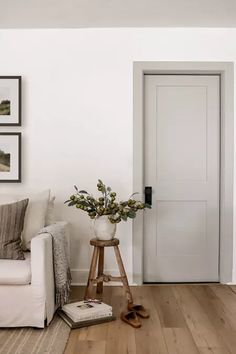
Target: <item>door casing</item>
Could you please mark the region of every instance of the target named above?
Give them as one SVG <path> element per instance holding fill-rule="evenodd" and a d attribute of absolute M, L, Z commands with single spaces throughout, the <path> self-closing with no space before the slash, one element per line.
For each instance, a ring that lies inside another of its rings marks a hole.
<path fill-rule="evenodd" d="M 234 62 L 170 62 L 134 62 L 133 68 L 134 86 L 133 88 L 134 92 L 133 156 L 133 191 L 138 192 L 143 196 L 144 186 L 144 138 L 143 134 L 144 128 L 144 75 L 148 74 L 169 75 L 167 74 L 196 75 L 220 75 L 220 113 L 221 117 L 220 130 L 220 235 L 219 274 L 221 283 L 228 283 L 232 282 L 233 276 L 233 188 L 234 166 Z M 133 222 L 133 282 L 140 285 L 143 284 L 143 245 L 144 239 L 143 216 L 141 212 Z"/>

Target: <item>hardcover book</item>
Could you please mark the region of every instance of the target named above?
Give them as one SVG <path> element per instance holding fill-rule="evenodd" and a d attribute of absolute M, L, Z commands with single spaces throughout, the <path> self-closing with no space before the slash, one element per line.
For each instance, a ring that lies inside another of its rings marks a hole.
<path fill-rule="evenodd" d="M 91 325 L 95 325 L 107 322 L 113 321 L 117 318 L 116 317 L 112 315 L 107 317 L 104 317 L 93 319 L 83 321 L 75 322 L 64 312 L 61 309 L 60 311 L 59 309 L 58 314 L 67 324 L 71 329 L 73 329 L 91 326 Z"/>
<path fill-rule="evenodd" d="M 79 301 L 64 305 L 62 308 L 62 311 L 75 322 L 83 321 L 97 318 L 106 317 L 112 316 L 112 307 L 106 304 L 99 301 L 89 301 L 83 300 L 85 301 Z"/>

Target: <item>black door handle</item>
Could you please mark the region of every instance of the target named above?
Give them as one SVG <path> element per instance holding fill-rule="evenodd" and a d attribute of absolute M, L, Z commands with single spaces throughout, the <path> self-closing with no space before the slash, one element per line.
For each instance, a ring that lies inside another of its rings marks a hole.
<path fill-rule="evenodd" d="M 151 205 L 152 205 L 152 187 L 150 186 L 146 186 L 145 189 L 145 203 Z"/>

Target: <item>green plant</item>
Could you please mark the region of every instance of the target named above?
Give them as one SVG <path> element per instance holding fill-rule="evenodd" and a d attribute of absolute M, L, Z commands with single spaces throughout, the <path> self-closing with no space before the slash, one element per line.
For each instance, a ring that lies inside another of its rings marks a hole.
<path fill-rule="evenodd" d="M 102 196 L 96 199 L 90 194 L 84 190 L 80 190 L 75 186 L 76 193 L 70 196 L 69 200 L 64 201 L 70 206 L 74 206 L 77 208 L 87 212 L 90 218 L 93 219 L 97 216 L 107 215 L 111 223 L 118 223 L 123 220 L 123 221 L 127 221 L 128 218 L 134 219 L 138 210 L 141 210 L 147 208 L 151 208 L 151 206 L 140 201 L 133 200 L 133 196 L 138 193 L 133 193 L 127 201 L 116 202 L 116 193 L 111 190 L 111 187 L 106 187 L 104 183 L 99 179 L 97 184 L 97 188 L 102 194 Z"/>

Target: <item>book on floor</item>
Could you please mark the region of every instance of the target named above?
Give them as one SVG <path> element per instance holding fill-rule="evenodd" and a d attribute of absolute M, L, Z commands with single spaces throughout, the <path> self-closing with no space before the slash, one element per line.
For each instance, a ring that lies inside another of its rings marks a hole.
<path fill-rule="evenodd" d="M 79 301 L 67 304 L 63 306 L 61 310 L 74 322 L 84 321 L 104 318 L 113 316 L 112 315 L 112 307 L 102 302 L 98 301 L 89 301 L 83 300 L 85 301 Z"/>
<path fill-rule="evenodd" d="M 111 316 L 93 319 L 80 321 L 76 322 L 71 319 L 64 311 L 60 310 L 58 312 L 59 316 L 63 319 L 70 328 L 73 329 L 91 326 L 94 325 L 102 324 L 103 323 L 113 321 L 117 318 L 116 317 L 112 315 Z"/>

